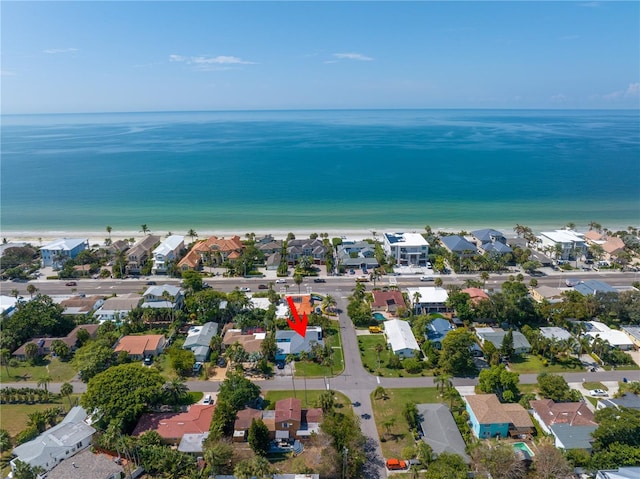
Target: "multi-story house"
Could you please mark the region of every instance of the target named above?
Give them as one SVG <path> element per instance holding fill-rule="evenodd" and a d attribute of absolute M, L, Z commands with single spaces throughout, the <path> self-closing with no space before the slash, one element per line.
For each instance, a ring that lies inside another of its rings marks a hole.
<path fill-rule="evenodd" d="M 314 264 L 324 264 L 327 251 L 327 249 L 322 242 L 318 238 L 314 239 L 309 239 L 291 240 L 287 242 L 287 260 L 290 265 L 294 265 L 301 257 L 311 257 Z"/>
<path fill-rule="evenodd" d="M 166 274 L 169 264 L 177 259 L 184 247 L 184 236 L 180 235 L 171 235 L 159 244 L 160 245 L 153 250 L 153 259 L 152 274 Z"/>
<path fill-rule="evenodd" d="M 585 240 L 584 235 L 568 229 L 562 229 L 553 231 L 541 232 L 538 238 L 540 245 L 540 249 L 544 250 L 548 249 L 552 255 L 558 255 L 559 259 L 566 260 L 573 258 L 578 258 L 586 254 L 588 248 Z"/>
<path fill-rule="evenodd" d="M 384 233 L 383 238 L 383 250 L 389 255 L 394 258 L 397 265 L 405 265 L 426 266 L 428 255 L 428 251 L 429 245 L 422 235 L 417 233 Z"/>
<path fill-rule="evenodd" d="M 227 239 L 212 236 L 205 240 L 196 243 L 180 262 L 179 267 L 182 271 L 199 269 L 204 264 L 214 266 L 218 266 L 227 261 L 232 261 L 237 259 L 241 256 L 244 246 L 237 235 Z"/>
<path fill-rule="evenodd" d="M 40 248 L 42 265 L 44 267 L 52 267 L 55 269 L 60 269 L 66 260 L 75 258 L 81 251 L 89 248 L 89 241 L 85 238 L 62 238 L 49 243 Z"/>
<path fill-rule="evenodd" d="M 154 235 L 148 235 L 135 243 L 126 253 L 127 262 L 126 269 L 127 274 L 140 274 L 142 268 L 151 255 L 154 248 L 160 241 L 160 236 Z"/>

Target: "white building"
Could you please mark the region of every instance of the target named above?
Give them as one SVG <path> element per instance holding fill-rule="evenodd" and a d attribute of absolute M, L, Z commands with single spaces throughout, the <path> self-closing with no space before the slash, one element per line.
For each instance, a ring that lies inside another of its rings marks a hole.
<path fill-rule="evenodd" d="M 383 248 L 385 252 L 396 260 L 396 264 L 407 266 L 411 265 L 422 266 L 426 266 L 428 255 L 428 243 L 421 234 L 415 233 L 384 233 L 383 238 Z"/>
<path fill-rule="evenodd" d="M 446 303 L 448 299 L 448 294 L 447 290 L 441 287 L 412 287 L 407 288 L 408 298 L 411 303 L 416 314 L 423 314 L 435 312 L 445 312 L 447 309 Z"/>
<path fill-rule="evenodd" d="M 623 331 L 613 330 L 603 323 L 595 321 L 589 321 L 585 323 L 588 329 L 587 333 L 585 334 L 593 339 L 599 338 L 608 342 L 613 347 L 623 350 L 629 350 L 634 349 L 634 343 Z"/>
<path fill-rule="evenodd" d="M 543 232 L 538 236 L 542 249 L 549 247 L 550 248 L 555 248 L 558 244 L 562 249 L 560 256 L 561 259 L 566 260 L 572 257 L 572 258 L 579 257 L 586 254 L 588 248 L 583 234 L 567 229 Z M 556 253 L 552 252 L 553 256 Z"/>
<path fill-rule="evenodd" d="M 11 469 L 15 470 L 15 462 L 19 460 L 33 467 L 41 467 L 46 471 L 50 470 L 63 460 L 88 447 L 91 443 L 92 436 L 97 431 L 85 422 L 88 413 L 82 408 L 76 405 L 60 423 L 46 431 L 34 439 L 16 447 L 12 452 L 16 457 L 11 462 Z"/>
<path fill-rule="evenodd" d="M 73 259 L 82 251 L 89 247 L 89 241 L 85 238 L 62 238 L 49 243 L 40 248 L 42 265 L 44 267 L 49 267 L 60 268 L 66 259 Z"/>
<path fill-rule="evenodd" d="M 168 265 L 171 261 L 175 261 L 178 257 L 180 253 L 184 248 L 184 236 L 180 235 L 171 235 L 159 244 L 153 251 L 153 259 L 152 274 L 165 274 L 167 271 Z"/>
<path fill-rule="evenodd" d="M 414 357 L 415 351 L 419 351 L 419 346 L 408 322 L 406 321 L 396 319 L 387 321 L 384 323 L 385 333 L 387 337 L 387 343 L 395 354 L 402 357 Z"/>

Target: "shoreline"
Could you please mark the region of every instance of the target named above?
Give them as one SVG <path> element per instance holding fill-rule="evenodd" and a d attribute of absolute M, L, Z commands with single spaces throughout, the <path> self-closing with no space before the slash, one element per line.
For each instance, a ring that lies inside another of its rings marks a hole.
<path fill-rule="evenodd" d="M 298 239 L 307 238 L 313 233 L 328 233 L 330 239 L 336 237 L 345 237 L 349 240 L 361 240 L 367 238 L 373 238 L 373 231 L 379 237 L 385 232 L 402 232 L 425 233 L 424 226 L 420 228 L 415 227 L 354 228 L 319 227 L 315 228 L 267 229 L 262 228 L 258 229 L 245 228 L 233 230 L 229 228 L 198 230 L 194 228 L 197 234 L 195 240 L 202 240 L 214 235 L 223 238 L 228 238 L 238 234 L 243 241 L 248 233 L 254 233 L 257 237 L 270 234 L 276 239 L 285 239 L 291 231 Z M 63 230 L 42 230 L 4 231 L 0 233 L 3 241 L 12 242 L 24 242 L 39 246 L 60 238 L 87 238 L 90 245 L 104 245 L 105 240 L 110 237 L 112 241 L 123 240 L 133 238 L 137 240 L 144 236 L 141 231 L 113 229 L 110 235 L 106 231 L 65 229 Z M 486 228 L 492 228 L 502 232 L 508 238 L 517 236 L 514 230 L 515 224 L 510 226 L 497 226 L 493 225 L 457 227 L 445 226 L 441 227 L 431 226 L 433 232 L 457 233 L 461 231 L 470 231 Z M 565 225 L 549 226 L 530 226 L 523 221 L 522 225 L 531 227 L 535 235 L 543 231 L 562 229 Z M 575 230 L 581 234 L 589 230 L 588 225 L 576 225 Z M 185 242 L 190 243 L 191 239 L 184 231 L 172 230 L 172 234 L 179 234 L 185 236 Z M 602 225 L 612 231 L 627 230 L 627 226 L 616 226 L 610 227 Z M 153 230 L 148 233 L 166 237 L 168 232 L 158 232 Z"/>

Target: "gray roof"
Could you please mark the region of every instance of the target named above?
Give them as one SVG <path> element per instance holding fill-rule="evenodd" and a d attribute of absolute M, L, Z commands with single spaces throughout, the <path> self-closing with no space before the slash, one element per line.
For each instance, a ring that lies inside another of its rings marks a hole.
<path fill-rule="evenodd" d="M 85 449 L 72 457 L 63 461 L 46 474 L 46 479 L 67 479 L 77 477 L 81 477 L 84 479 L 103 479 L 125 471 L 123 467 L 119 465 L 113 460 L 102 454 L 95 454 L 89 449 Z"/>
<path fill-rule="evenodd" d="M 635 341 L 640 341 L 640 326 L 627 325 L 625 326 L 621 326 L 621 329 L 628 335 L 633 339 L 637 340 Z"/>
<path fill-rule="evenodd" d="M 553 340 L 566 340 L 572 338 L 572 335 L 566 329 L 558 327 L 541 327 L 540 330 L 542 337 Z"/>
<path fill-rule="evenodd" d="M 615 293 L 619 292 L 608 284 L 598 280 L 585 280 L 574 286 L 574 290 L 578 291 L 584 296 L 590 295 L 594 295 L 597 293 Z"/>
<path fill-rule="evenodd" d="M 191 433 L 183 435 L 178 447 L 178 451 L 189 453 L 202 453 L 203 449 L 203 442 L 208 438 L 209 432 L 195 434 Z"/>
<path fill-rule="evenodd" d="M 482 249 L 486 252 L 495 252 L 503 254 L 514 252 L 511 247 L 501 242 L 497 241 L 494 243 L 490 243 L 492 242 L 482 244 Z"/>
<path fill-rule="evenodd" d="M 591 450 L 592 446 L 591 441 L 593 440 L 591 433 L 595 431 L 598 426 L 573 426 L 566 424 L 555 424 L 549 427 L 553 433 L 563 445 L 565 449 L 580 449 Z"/>
<path fill-rule="evenodd" d="M 441 341 L 448 333 L 454 329 L 450 322 L 448 320 L 441 318 L 436 318 L 426 325 L 426 332 L 427 338 L 431 341 Z"/>
<path fill-rule="evenodd" d="M 477 230 L 471 232 L 472 235 L 483 243 L 490 242 L 494 240 L 505 242 L 506 238 L 504 237 L 503 233 L 497 230 L 489 228 Z"/>
<path fill-rule="evenodd" d="M 493 331 L 491 332 L 476 332 L 476 334 L 484 340 L 493 343 L 496 348 L 500 349 L 504 338 L 508 331 Z M 513 339 L 514 349 L 526 349 L 531 350 L 531 345 L 523 334 L 517 331 L 513 331 Z"/>
<path fill-rule="evenodd" d="M 439 403 L 437 404 L 418 404 L 417 407 L 420 417 L 420 424 L 423 434 L 423 439 L 432 449 L 434 453 L 438 455 L 445 452 L 460 455 L 467 464 L 471 461 L 465 452 L 465 443 L 454 419 L 448 407 L 443 404 Z"/>
<path fill-rule="evenodd" d="M 151 286 L 147 289 L 143 295 L 145 298 L 150 295 L 157 297 L 162 297 L 163 293 L 166 291 L 170 296 L 175 298 L 181 294 L 181 290 L 180 287 L 168 284 L 164 284 L 162 285 L 157 285 Z"/>
<path fill-rule="evenodd" d="M 52 457 L 56 457 L 65 451 L 79 443 L 92 436 L 96 431 L 95 429 L 84 422 L 87 416 L 86 412 L 81 406 L 77 406 L 72 409 L 60 423 L 44 432 L 34 439 L 18 446 L 14 448 L 13 453 L 18 459 L 31 465 L 45 467 L 45 465 Z"/>
<path fill-rule="evenodd" d="M 198 346 L 206 346 L 208 349 L 211 339 L 218 333 L 218 323 L 212 322 L 208 322 L 201 326 L 196 326 L 191 328 L 183 345 L 183 349 L 191 349 Z"/>
<path fill-rule="evenodd" d="M 603 398 L 598 401 L 600 406 L 600 404 L 606 407 L 623 407 L 640 410 L 640 396 L 635 394 L 630 393 L 626 392 L 620 398 Z"/>
<path fill-rule="evenodd" d="M 475 245 L 464 238 L 458 235 L 442 236 L 440 240 L 446 247 L 446 248 L 455 253 L 459 253 L 460 254 L 467 251 L 471 251 L 472 253 L 476 253 L 477 249 Z"/>
<path fill-rule="evenodd" d="M 322 338 L 322 329 L 318 326 L 308 326 L 306 332 L 306 334 L 304 338 L 296 332 L 292 330 L 282 330 L 276 331 L 276 339 L 278 350 L 277 355 L 279 356 L 291 354 L 298 354 L 303 351 L 309 352 L 311 350 L 312 342 L 314 342 L 320 345 L 324 345 Z"/>
<path fill-rule="evenodd" d="M 615 470 L 599 470 L 596 475 L 596 479 L 637 479 L 640 475 L 640 467 L 621 467 Z"/>

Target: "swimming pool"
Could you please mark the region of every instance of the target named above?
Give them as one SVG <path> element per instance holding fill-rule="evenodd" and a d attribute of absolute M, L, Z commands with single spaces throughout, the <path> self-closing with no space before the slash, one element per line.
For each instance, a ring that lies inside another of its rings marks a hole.
<path fill-rule="evenodd" d="M 383 314 L 378 312 L 374 312 L 372 315 L 374 319 L 375 319 L 378 321 L 385 321 L 386 319 L 386 318 Z"/>
<path fill-rule="evenodd" d="M 516 452 L 520 451 L 530 458 L 531 458 L 535 455 L 532 450 L 528 447 L 526 443 L 522 442 L 516 442 L 518 443 L 513 443 L 512 446 Z"/>

